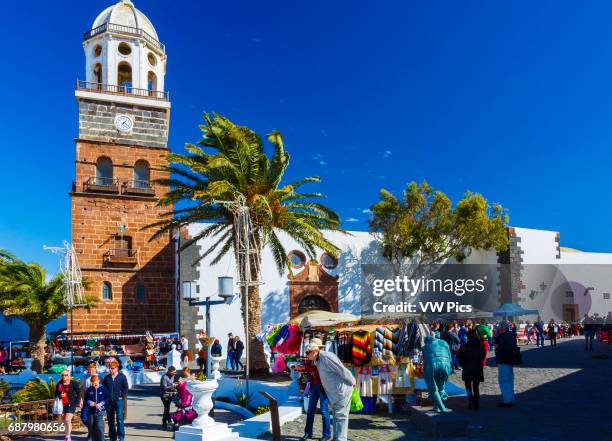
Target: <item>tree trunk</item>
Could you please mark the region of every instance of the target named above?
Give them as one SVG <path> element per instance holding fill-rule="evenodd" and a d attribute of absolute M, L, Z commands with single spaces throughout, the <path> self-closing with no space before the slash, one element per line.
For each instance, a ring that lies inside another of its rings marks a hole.
<path fill-rule="evenodd" d="M 45 355 L 46 331 L 46 324 L 34 323 L 28 323 L 29 329 L 30 355 L 33 360 L 31 369 L 38 373 L 42 373 L 44 367 Z"/>
<path fill-rule="evenodd" d="M 242 301 L 243 319 L 245 323 L 246 337 L 249 343 L 249 352 L 248 357 L 249 363 L 249 374 L 251 377 L 261 375 L 266 375 L 269 371 L 269 367 L 264 350 L 263 343 L 259 341 L 256 337 L 261 331 L 262 327 L 261 322 L 261 300 L 259 294 L 259 286 L 253 286 L 249 288 L 248 301 L 248 305 L 246 305 L 246 299 L 243 294 Z M 248 322 L 246 322 L 245 307 L 248 307 L 249 315 Z"/>

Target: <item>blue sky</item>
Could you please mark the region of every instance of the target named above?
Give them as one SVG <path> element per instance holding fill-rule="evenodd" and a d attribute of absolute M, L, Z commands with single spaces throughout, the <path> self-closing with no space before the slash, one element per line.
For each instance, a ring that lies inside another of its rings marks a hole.
<path fill-rule="evenodd" d="M 593 251 L 612 251 L 611 217 L 612 159 L 612 5 L 608 2 L 456 2 L 264 1 L 133 1 L 151 19 L 168 51 L 166 84 L 172 99 L 170 147 L 180 151 L 186 142 L 198 141 L 202 111 L 217 111 L 264 134 L 275 128 L 282 132 L 292 157 L 287 179 L 320 174 L 324 183 L 312 188 L 328 194 L 327 203 L 341 214 L 348 229 L 367 229 L 367 207 L 376 201 L 381 186 L 399 194 L 408 181 L 425 179 L 455 200 L 467 190 L 477 191 L 508 208 L 512 225 L 560 231 L 562 245 Z M 77 134 L 77 109 L 73 92 L 75 79 L 84 77 L 83 32 L 89 29 L 96 15 L 112 2 L 99 0 L 54 2 L 6 2 L 0 35 L 3 63 L 0 73 L 3 104 L 0 108 L 4 202 L 0 210 L 0 244 L 27 260 L 37 260 L 54 273 L 58 259 L 42 249 L 43 244 L 57 245 L 70 237 L 70 184 L 74 176 L 75 138 Z"/>

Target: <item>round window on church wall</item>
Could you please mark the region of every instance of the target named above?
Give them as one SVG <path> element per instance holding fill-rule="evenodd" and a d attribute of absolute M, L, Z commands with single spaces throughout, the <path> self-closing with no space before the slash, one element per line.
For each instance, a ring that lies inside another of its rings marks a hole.
<path fill-rule="evenodd" d="M 320 262 L 323 267 L 327 269 L 332 269 L 336 268 L 338 264 L 338 260 L 333 256 L 331 254 L 325 253 L 321 256 Z"/>
<path fill-rule="evenodd" d="M 306 257 L 304 253 L 300 251 L 296 250 L 292 250 L 288 255 L 288 258 L 290 263 L 293 268 L 300 268 L 304 266 L 306 262 Z"/>
<path fill-rule="evenodd" d="M 120 54 L 124 55 L 128 55 L 130 54 L 132 50 L 129 44 L 125 43 L 120 43 L 118 47 L 118 50 Z"/>
<path fill-rule="evenodd" d="M 151 66 L 156 66 L 157 64 L 157 59 L 155 55 L 151 52 L 149 52 L 147 56 L 149 62 Z"/>

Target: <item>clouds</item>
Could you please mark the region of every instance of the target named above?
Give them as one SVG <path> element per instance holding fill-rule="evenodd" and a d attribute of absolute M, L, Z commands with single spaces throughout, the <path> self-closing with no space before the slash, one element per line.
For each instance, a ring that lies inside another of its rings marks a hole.
<path fill-rule="evenodd" d="M 352 223 L 359 222 L 359 219 L 352 217 L 348 217 L 350 218 L 345 219 L 345 222 L 350 222 Z"/>
<path fill-rule="evenodd" d="M 383 153 L 383 158 L 385 158 L 386 159 L 391 157 L 392 155 L 392 151 L 387 149 Z"/>
<path fill-rule="evenodd" d="M 324 160 L 325 156 L 324 155 L 320 153 L 316 153 L 310 158 L 317 162 L 321 165 L 324 166 L 328 165 L 327 161 Z"/>

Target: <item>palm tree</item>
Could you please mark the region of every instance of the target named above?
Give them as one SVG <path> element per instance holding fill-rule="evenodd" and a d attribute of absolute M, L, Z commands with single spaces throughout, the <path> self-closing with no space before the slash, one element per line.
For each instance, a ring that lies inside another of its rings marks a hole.
<path fill-rule="evenodd" d="M 183 244 L 182 249 L 203 238 L 212 237 L 215 242 L 201 254 L 200 260 L 216 252 L 211 264 L 216 264 L 231 250 L 237 260 L 237 241 L 234 215 L 228 207 L 218 202 L 243 200 L 248 208 L 253 234 L 249 244 L 250 250 L 257 250 L 251 257 L 251 280 L 259 280 L 259 265 L 263 248 L 270 246 L 279 274 L 289 267 L 287 253 L 278 236 L 279 231 L 285 232 L 303 247 L 309 257 L 314 258 L 319 248 L 337 257 L 339 249 L 324 237 L 323 230 L 343 231 L 339 217 L 334 211 L 317 201 L 324 196 L 319 193 L 301 193 L 297 191 L 303 184 L 320 181 L 320 177 L 308 177 L 281 186 L 281 180 L 289 163 L 289 154 L 285 151 L 282 134 L 274 130 L 267 138 L 275 149 L 272 158 L 265 154 L 263 141 L 253 130 L 235 124 L 219 114 L 204 114 L 205 124 L 200 126 L 204 136 L 197 146 L 189 143 L 186 147 L 188 154 L 172 154 L 168 156 L 171 178 L 157 181 L 172 188 L 159 202 L 160 205 L 173 207 L 178 203 L 183 203 L 182 208 L 171 208 L 162 220 L 147 227 L 157 229 L 152 239 L 193 223 L 208 223 L 200 233 Z M 250 287 L 247 296 L 242 296 L 243 315 L 248 307 L 249 319 L 245 326 L 250 345 L 249 364 L 253 374 L 267 372 L 268 367 L 262 345 L 255 337 L 261 330 L 261 307 L 258 287 Z"/>
<path fill-rule="evenodd" d="M 62 273 L 58 274 L 47 281 L 47 272 L 39 265 L 35 263 L 25 263 L 6 251 L 0 249 L 0 312 L 9 317 L 19 317 L 29 326 L 29 332 L 30 352 L 33 359 L 32 367 L 36 372 L 41 372 L 44 364 L 46 328 L 49 323 L 67 313 L 68 309 L 64 302 L 65 286 Z M 85 296 L 87 308 L 95 305 L 97 299 L 89 296 Z"/>
<path fill-rule="evenodd" d="M 11 400 L 13 403 L 33 401 L 49 400 L 55 398 L 55 391 L 57 384 L 52 377 L 50 377 L 48 382 L 41 378 L 37 378 L 29 381 L 25 384 L 23 388 L 16 392 L 11 396 Z"/>

